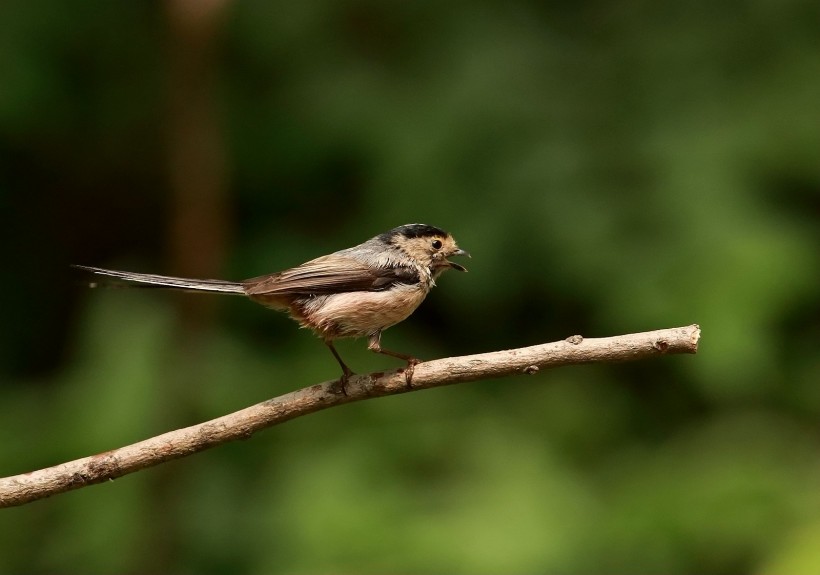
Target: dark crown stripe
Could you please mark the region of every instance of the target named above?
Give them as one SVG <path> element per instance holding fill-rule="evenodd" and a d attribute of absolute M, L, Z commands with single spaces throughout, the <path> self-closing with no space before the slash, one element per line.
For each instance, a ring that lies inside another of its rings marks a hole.
<path fill-rule="evenodd" d="M 448 235 L 446 231 L 434 226 L 423 224 L 409 224 L 397 227 L 382 234 L 381 238 L 388 241 L 394 237 L 400 235 L 406 238 L 414 238 L 440 236 L 445 237 Z"/>

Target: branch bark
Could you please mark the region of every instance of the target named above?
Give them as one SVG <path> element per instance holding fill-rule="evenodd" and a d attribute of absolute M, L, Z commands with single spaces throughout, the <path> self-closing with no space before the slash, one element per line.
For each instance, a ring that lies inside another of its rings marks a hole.
<path fill-rule="evenodd" d="M 699 325 L 682 327 L 604 338 L 590 339 L 574 336 L 561 341 L 517 349 L 435 360 L 418 364 L 409 372 L 403 369 L 354 376 L 347 382 L 346 395 L 339 392 L 337 380 L 313 385 L 212 420 L 157 436 L 128 446 L 28 473 L 0 479 L 0 507 L 17 506 L 60 493 L 109 480 L 174 459 L 184 457 L 227 442 L 246 438 L 263 429 L 324 409 L 361 400 L 483 379 L 524 374 L 533 375 L 544 369 L 574 364 L 638 360 L 664 354 L 696 353 L 700 336 Z"/>

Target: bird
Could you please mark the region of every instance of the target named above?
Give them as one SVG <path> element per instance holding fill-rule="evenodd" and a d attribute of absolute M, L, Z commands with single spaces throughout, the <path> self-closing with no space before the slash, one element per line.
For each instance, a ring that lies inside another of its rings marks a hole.
<path fill-rule="evenodd" d="M 334 345 L 336 339 L 366 337 L 368 350 L 407 361 L 409 373 L 421 361 L 411 355 L 381 348 L 381 337 L 384 330 L 408 318 L 424 300 L 442 273 L 449 269 L 467 272 L 466 268 L 448 258 L 454 256 L 471 256 L 468 252 L 460 248 L 451 234 L 436 226 L 416 223 L 402 225 L 375 236 L 360 244 L 313 259 L 295 267 L 238 282 L 210 279 L 192 279 L 115 270 L 83 265 L 73 265 L 76 269 L 129 282 L 136 287 L 160 287 L 187 291 L 239 295 L 271 309 L 287 312 L 301 327 L 310 329 L 322 339 L 342 369 L 341 392 L 354 373 L 342 359 Z"/>

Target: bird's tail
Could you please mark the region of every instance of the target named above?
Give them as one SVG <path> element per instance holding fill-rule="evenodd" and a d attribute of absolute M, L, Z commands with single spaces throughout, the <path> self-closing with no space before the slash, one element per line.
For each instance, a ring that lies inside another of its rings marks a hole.
<path fill-rule="evenodd" d="M 73 265 L 72 267 L 100 275 L 106 276 L 137 283 L 134 287 L 151 287 L 177 289 L 191 291 L 223 293 L 245 295 L 243 283 L 208 279 L 202 280 L 172 277 L 167 276 L 111 270 L 95 267 L 79 265 Z M 89 287 L 97 287 L 97 283 L 91 283 Z"/>

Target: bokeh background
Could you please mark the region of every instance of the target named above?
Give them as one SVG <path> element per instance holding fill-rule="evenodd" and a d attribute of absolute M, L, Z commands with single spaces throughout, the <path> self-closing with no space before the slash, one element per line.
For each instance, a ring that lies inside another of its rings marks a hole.
<path fill-rule="evenodd" d="M 70 262 L 177 275 L 239 279 L 268 273 L 353 244 L 404 222 L 432 223 L 450 230 L 473 255 L 467 275 L 448 273 L 414 317 L 385 333 L 385 346 L 430 358 L 542 343 L 577 334 L 594 337 L 699 323 L 704 331 L 699 354 L 629 364 L 564 368 L 533 377 L 488 381 L 365 402 L 311 415 L 229 445 L 116 480 L 0 513 L 0 573 L 603 573 L 800 574 L 820 572 L 820 4 L 811 0 L 652 2 L 409 2 L 358 0 L 293 2 L 4 0 L 0 6 L 0 224 L 3 236 L 0 354 L 0 475 L 11 475 L 106 450 L 221 415 L 296 388 L 337 377 L 338 367 L 320 342 L 286 318 L 239 299 L 133 290 L 86 290 Z M 341 342 L 340 351 L 358 372 L 391 368 L 397 362 L 368 353 L 362 342 Z"/>

